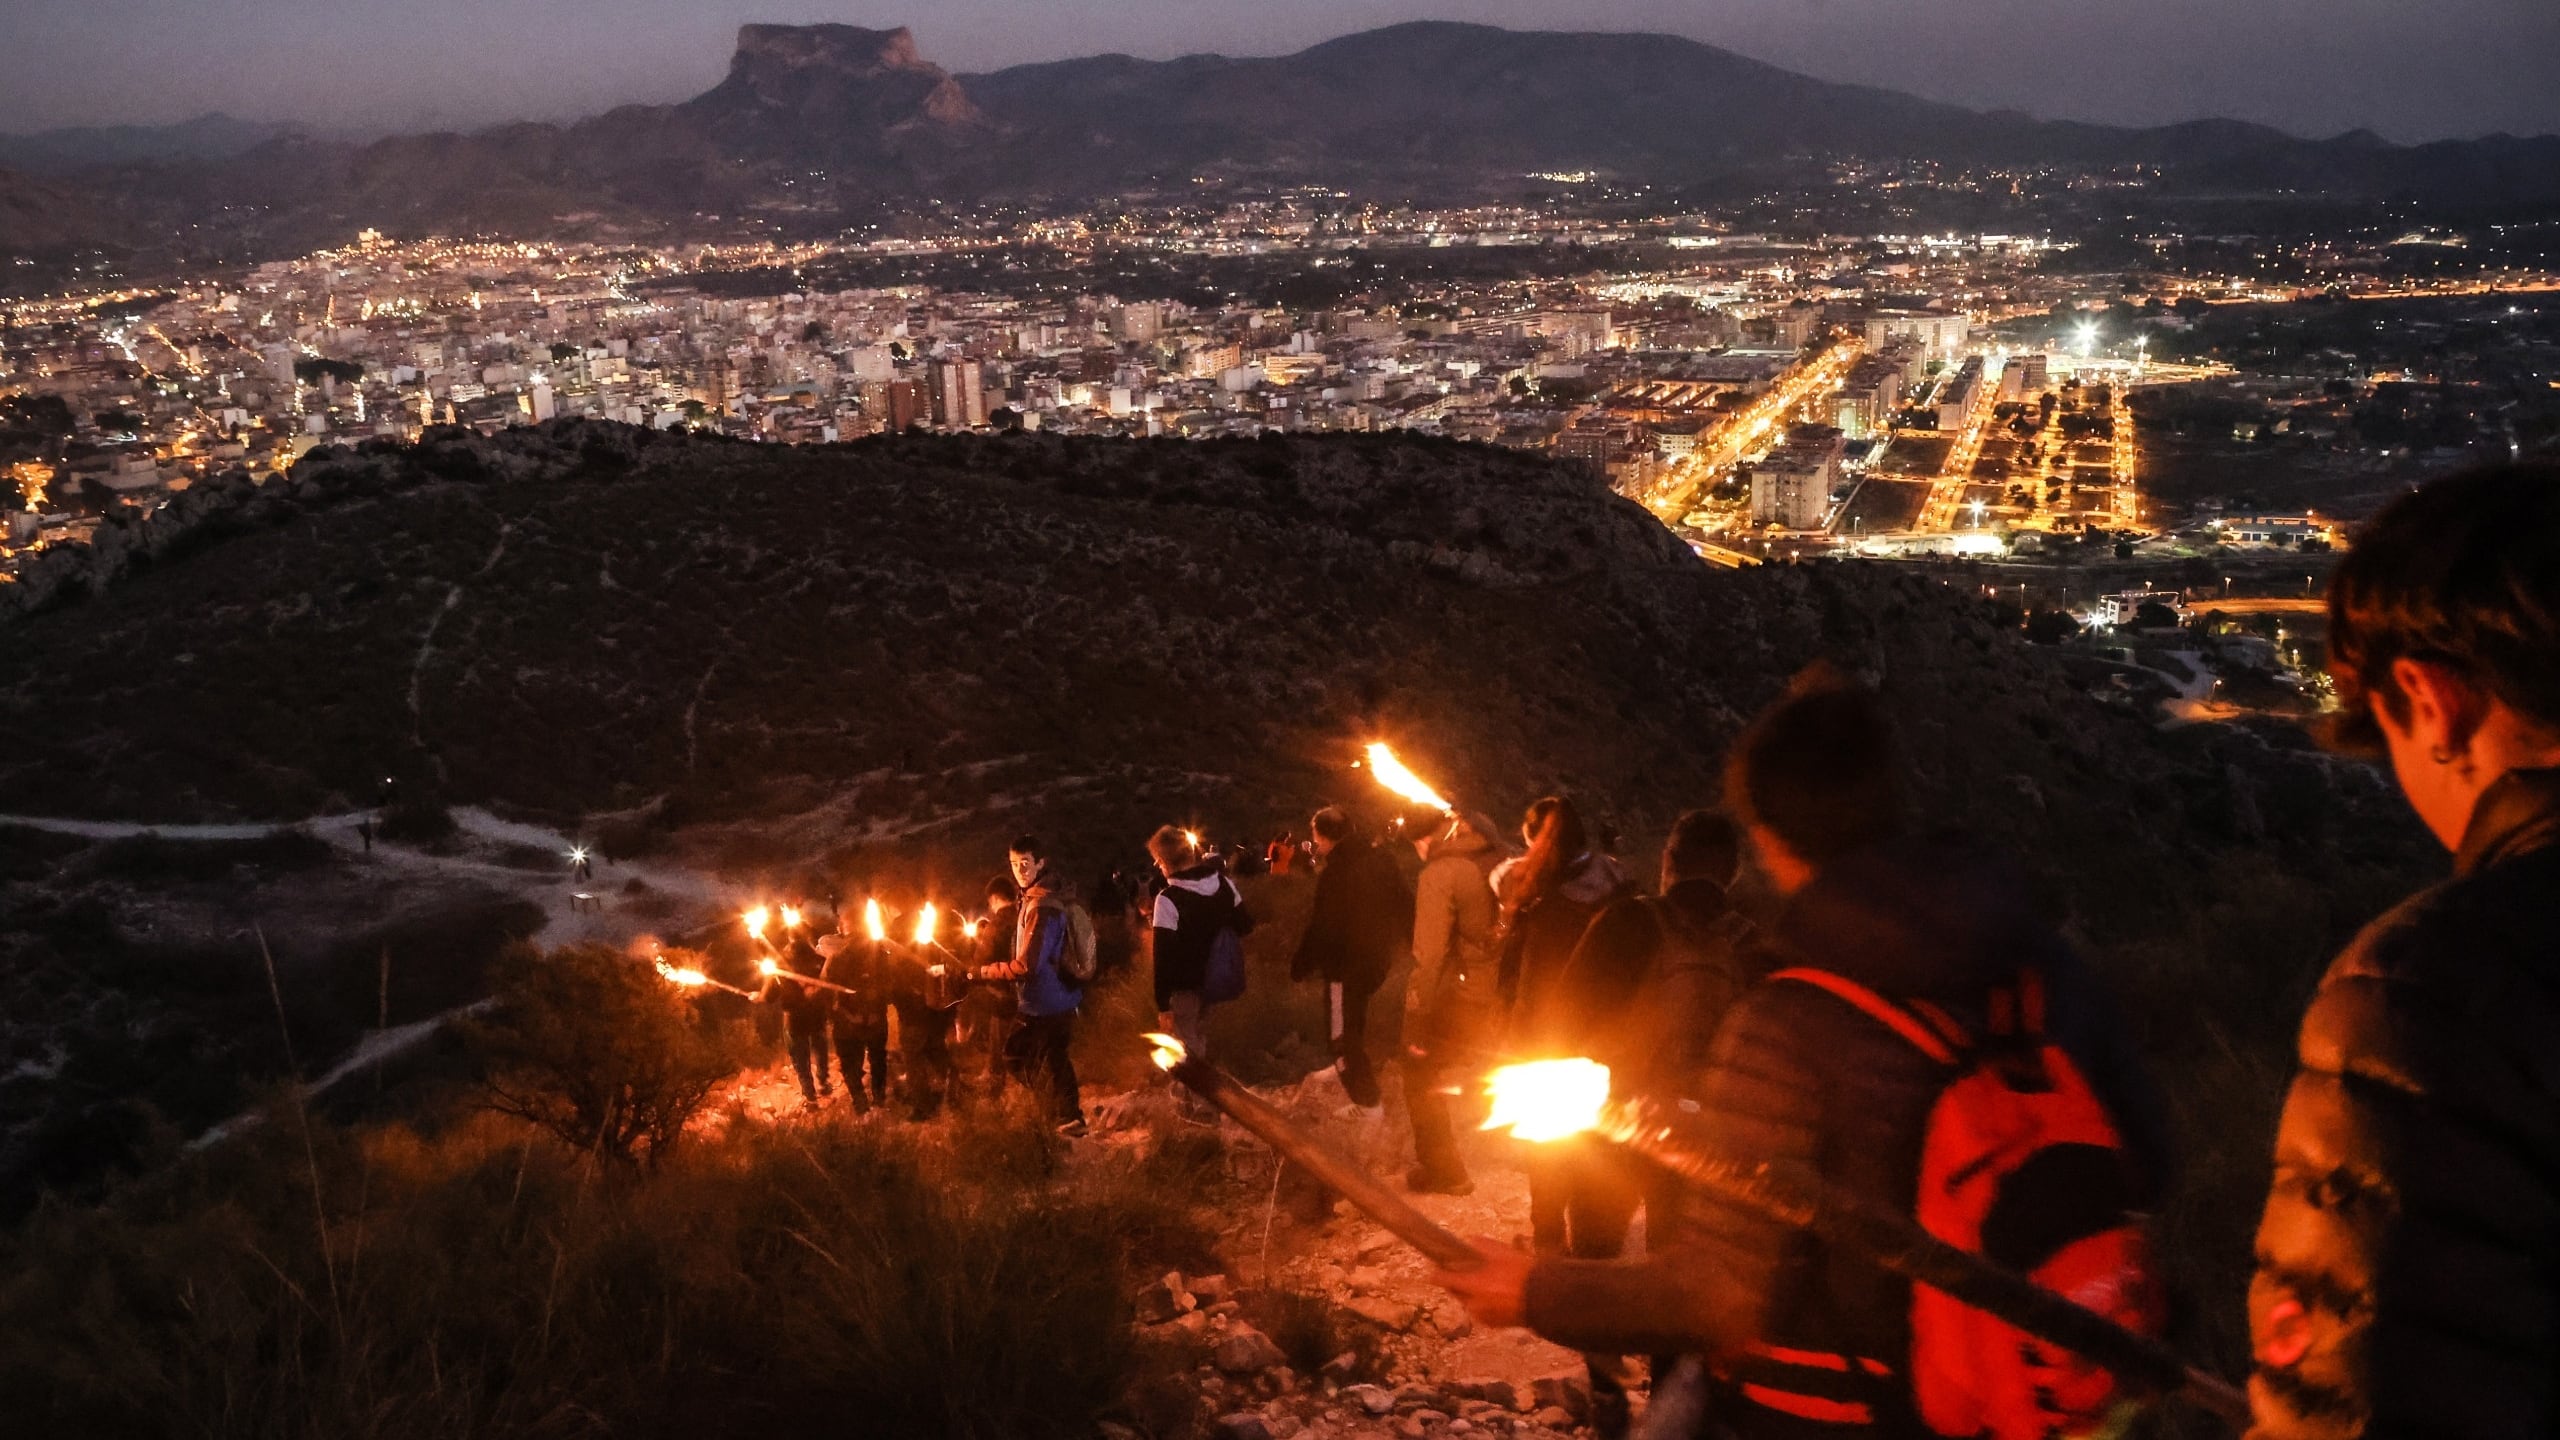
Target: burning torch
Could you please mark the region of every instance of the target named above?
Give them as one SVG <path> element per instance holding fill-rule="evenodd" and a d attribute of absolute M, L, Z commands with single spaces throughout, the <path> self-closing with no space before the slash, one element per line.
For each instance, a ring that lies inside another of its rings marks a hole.
<path fill-rule="evenodd" d="M 778 961 L 772 958 L 766 958 L 758 962 L 758 972 L 768 977 L 784 978 L 799 984 L 849 994 L 858 993 L 851 987 L 800 972 L 785 970 Z"/>
<path fill-rule="evenodd" d="M 1382 786 L 1402 799 L 1437 812 L 1445 817 L 1454 817 L 1457 813 L 1454 806 L 1412 772 L 1385 742 L 1373 742 L 1365 748 L 1366 763 L 1372 774 Z"/>
<path fill-rule="evenodd" d="M 716 988 L 752 1000 L 754 995 L 744 989 L 713 978 L 699 969 L 673 966 L 661 955 L 654 960 L 654 967 L 661 976 L 672 983 L 687 990 L 696 990 L 706 987 Z"/>
<path fill-rule="evenodd" d="M 1477 1264 L 1476 1252 L 1465 1240 L 1436 1223 L 1353 1163 L 1313 1138 L 1272 1105 L 1205 1060 L 1190 1056 L 1178 1038 L 1153 1032 L 1144 1037 L 1153 1045 L 1153 1062 L 1197 1096 L 1267 1143 L 1284 1162 L 1294 1164 L 1444 1269 L 1466 1269 Z"/>
<path fill-rule="evenodd" d="M 1610 1100 L 1608 1068 L 1586 1058 L 1531 1062 L 1500 1067 L 1487 1079 L 1492 1110 L 1484 1129 L 1509 1129 L 1517 1138 L 1542 1142 L 1588 1133 L 1616 1143 L 1716 1197 L 1791 1227 L 1805 1229 L 1918 1285 L 1925 1285 L 2083 1358 L 2143 1390 L 2178 1395 L 2242 1429 L 2250 1423 L 2247 1396 L 2229 1382 L 2189 1365 L 2168 1348 L 1976 1254 L 1945 1243 L 1902 1214 L 1883 1208 L 1799 1168 L 1721 1157 L 1699 1144 L 1685 1121 L 1648 1102 Z"/>

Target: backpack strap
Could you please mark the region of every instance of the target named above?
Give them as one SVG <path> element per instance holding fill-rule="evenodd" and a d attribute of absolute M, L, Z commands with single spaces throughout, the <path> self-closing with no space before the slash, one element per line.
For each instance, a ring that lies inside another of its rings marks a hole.
<path fill-rule="evenodd" d="M 1940 1008 L 1921 1001 L 1908 1008 L 1888 1000 L 1867 987 L 1832 972 L 1812 967 L 1791 967 L 1774 972 L 1767 979 L 1805 984 L 1828 992 L 1894 1032 L 1931 1059 L 1949 1067 L 1959 1064 L 1972 1039 L 1960 1026 Z"/>

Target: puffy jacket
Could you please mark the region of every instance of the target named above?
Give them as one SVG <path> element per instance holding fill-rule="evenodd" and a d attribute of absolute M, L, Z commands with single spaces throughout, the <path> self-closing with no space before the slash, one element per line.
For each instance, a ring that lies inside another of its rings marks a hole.
<path fill-rule="evenodd" d="M 1290 969 L 1293 981 L 1318 975 L 1356 990 L 1374 990 L 1410 948 L 1415 899 L 1393 857 L 1379 845 L 1350 840 L 1337 846 L 1323 861 L 1307 925 Z"/>
<path fill-rule="evenodd" d="M 979 970 L 979 979 L 1018 981 L 1017 1010 L 1025 1017 L 1039 1018 L 1069 1013 L 1079 1009 L 1083 990 L 1066 976 L 1059 965 L 1072 938 L 1065 906 L 1074 901 L 1052 869 L 1045 869 L 1023 891 L 1014 909 L 1014 942 L 1010 958 Z"/>
<path fill-rule="evenodd" d="M 1749 1211 L 1691 1194 L 1676 1221 L 1669 1254 L 1637 1264 L 1545 1259 L 1533 1270 L 1527 1294 L 1530 1326 L 1559 1344 L 1606 1353 L 1708 1352 L 1728 1379 L 1718 1418 L 1745 1439 L 1842 1434 L 1844 1421 L 1866 1434 L 1923 1435 L 1903 1372 L 1910 1350 L 1910 1285 L 1860 1257 Z M 1928 999 L 1979 1028 L 1988 993 L 2034 963 L 2045 975 L 2050 1034 L 2070 1052 L 2127 1131 L 2128 1147 L 2154 1177 L 2165 1171 L 2156 1111 L 2113 1014 L 2068 946 L 2036 916 L 2012 867 L 1960 842 L 1944 838 L 1873 849 L 1831 864 L 1783 907 L 1764 965 L 1816 965 L 1896 999 Z M 1906 1215 L 1915 1207 L 1920 1143 L 1946 1072 L 1902 1037 L 1813 985 L 1761 980 L 1728 1011 L 1696 1086 L 1705 1141 L 1720 1153 L 1802 1166 L 1862 1197 Z"/>
<path fill-rule="evenodd" d="M 2258 1366 L 2251 1383 L 2256 1438 L 2286 1440 L 2422 1433 L 2458 1437 L 2548 1436 L 2560 1430 L 2560 1043 L 2560 770 L 2510 772 L 2480 797 L 2448 881 L 2419 893 L 2369 925 L 2330 966 L 2303 1020 L 2299 1069 L 2281 1116 L 2272 1186 L 2258 1234 L 2250 1310 Z"/>

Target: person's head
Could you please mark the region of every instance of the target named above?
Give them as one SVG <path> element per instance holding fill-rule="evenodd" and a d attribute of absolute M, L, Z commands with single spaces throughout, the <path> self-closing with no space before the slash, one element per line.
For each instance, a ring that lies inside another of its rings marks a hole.
<path fill-rule="evenodd" d="M 1200 854 L 1192 833 L 1174 825 L 1163 825 L 1151 835 L 1146 843 L 1149 855 L 1160 872 L 1168 878 L 1197 863 Z"/>
<path fill-rule="evenodd" d="M 1318 856 L 1329 856 L 1336 847 L 1351 838 L 1354 829 L 1353 822 L 1348 812 L 1339 807 L 1328 806 L 1315 813 L 1310 822 L 1314 848 Z"/>
<path fill-rule="evenodd" d="M 1473 811 L 1450 814 L 1442 824 L 1426 831 L 1417 844 L 1417 849 L 1426 859 L 1444 849 L 1466 852 L 1498 844 L 1500 832 L 1488 816 Z"/>
<path fill-rule="evenodd" d="M 2447 849 L 2458 849 L 2480 793 L 2509 770 L 2560 764 L 2560 465 L 2491 466 L 2438 479 L 2387 507 L 2359 535 L 2332 577 L 2328 601 L 2331 665 L 2342 711 L 2332 737 L 2345 748 L 2386 756 L 2414 809 Z"/>
<path fill-rule="evenodd" d="M 999 874 L 989 878 L 984 890 L 984 903 L 987 914 L 995 914 L 1012 906 L 1018 900 L 1018 886 L 1010 874 Z"/>
<path fill-rule="evenodd" d="M 1551 794 L 1532 803 L 1525 812 L 1522 833 L 1529 846 L 1503 905 L 1506 920 L 1516 916 L 1520 910 L 1551 892 L 1573 866 L 1590 852 L 1590 834 L 1577 805 L 1567 797 Z"/>
<path fill-rule="evenodd" d="M 1666 890 L 1682 881 L 1702 880 L 1729 887 L 1739 871 L 1741 836 L 1731 819 L 1718 810 L 1696 809 L 1682 814 L 1675 823 L 1662 854 L 1661 885 Z"/>
<path fill-rule="evenodd" d="M 1041 842 L 1033 835 L 1025 834 L 1016 838 L 1009 847 L 1008 858 L 1010 872 L 1018 886 L 1028 889 L 1047 865 Z"/>
<path fill-rule="evenodd" d="M 1726 758 L 1725 807 L 1744 832 L 1755 860 L 1779 893 L 1791 893 L 1836 859 L 1903 833 L 1904 776 L 1891 722 L 1876 694 L 1819 663 L 1798 675 L 1788 692 L 1748 724 Z"/>

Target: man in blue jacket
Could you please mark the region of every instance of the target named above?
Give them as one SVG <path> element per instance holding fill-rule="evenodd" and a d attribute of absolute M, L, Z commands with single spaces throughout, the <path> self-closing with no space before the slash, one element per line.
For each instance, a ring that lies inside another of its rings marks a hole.
<path fill-rule="evenodd" d="M 1011 959 L 980 967 L 974 979 L 1017 984 L 1017 1021 L 1004 1046 L 1009 1071 L 1022 1083 L 1033 1084 L 1045 1079 L 1059 1133 L 1078 1137 L 1087 1132 L 1070 1047 L 1082 989 L 1063 968 L 1068 947 L 1075 942 L 1068 908 L 1075 903 L 1066 881 L 1056 874 L 1036 837 L 1024 834 L 1010 846 L 1009 864 L 1022 893 L 1015 909 L 1015 932 Z"/>

